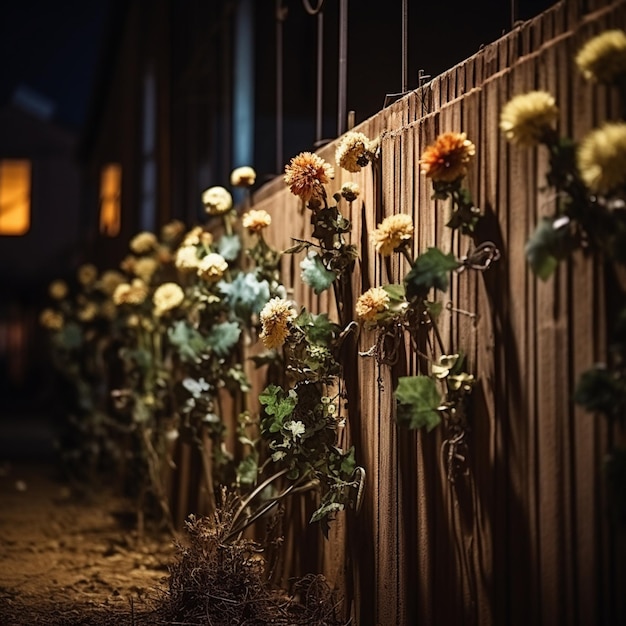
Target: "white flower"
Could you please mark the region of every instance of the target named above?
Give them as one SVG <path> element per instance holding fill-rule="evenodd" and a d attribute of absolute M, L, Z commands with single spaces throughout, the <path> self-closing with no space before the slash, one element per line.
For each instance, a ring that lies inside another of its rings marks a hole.
<path fill-rule="evenodd" d="M 233 204 L 232 196 L 224 187 L 218 186 L 214 186 L 204 191 L 202 195 L 202 199 L 206 212 L 212 215 L 217 215 L 227 213 L 232 208 Z"/>
<path fill-rule="evenodd" d="M 291 432 L 294 439 L 298 438 L 304 434 L 306 430 L 304 424 L 300 421 L 293 421 L 293 420 L 286 423 L 285 426 Z"/>

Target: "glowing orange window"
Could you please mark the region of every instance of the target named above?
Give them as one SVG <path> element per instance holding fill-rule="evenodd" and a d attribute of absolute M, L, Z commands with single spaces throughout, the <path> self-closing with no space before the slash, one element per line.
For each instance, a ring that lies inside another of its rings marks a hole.
<path fill-rule="evenodd" d="M 20 236 L 25 234 L 30 229 L 31 211 L 31 163 L 27 160 L 0 160 L 0 235 Z"/>
<path fill-rule="evenodd" d="M 100 189 L 100 210 L 99 229 L 101 233 L 107 236 L 114 237 L 119 234 L 121 225 L 121 166 L 117 164 L 109 164 L 103 168 L 101 172 Z"/>

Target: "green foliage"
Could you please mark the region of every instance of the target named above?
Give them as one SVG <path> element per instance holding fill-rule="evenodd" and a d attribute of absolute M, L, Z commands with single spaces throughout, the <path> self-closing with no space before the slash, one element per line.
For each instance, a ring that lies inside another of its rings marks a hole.
<path fill-rule="evenodd" d="M 223 235 L 219 240 L 217 250 L 222 257 L 227 261 L 231 262 L 236 260 L 241 250 L 241 242 L 240 238 L 236 233 L 231 235 Z"/>
<path fill-rule="evenodd" d="M 560 259 L 564 258 L 570 246 L 568 224 L 569 220 L 561 218 L 543 218 L 539 222 L 534 232 L 527 242 L 525 248 L 527 258 L 533 272 L 541 279 L 545 281 L 552 275 L 558 265 Z"/>
<path fill-rule="evenodd" d="M 575 402 L 591 412 L 602 413 L 609 417 L 623 417 L 626 406 L 626 384 L 623 378 L 619 377 L 614 371 L 603 366 L 596 366 L 586 371 L 580 377 L 574 395 Z"/>
<path fill-rule="evenodd" d="M 207 342 L 215 354 L 222 357 L 227 356 L 230 352 L 237 344 L 242 331 L 240 325 L 236 322 L 230 322 L 226 321 L 213 326 L 207 336 Z"/>
<path fill-rule="evenodd" d="M 300 262 L 301 276 L 303 282 L 313 288 L 314 292 L 318 295 L 330 287 L 337 277 L 336 273 L 327 269 L 318 253 L 311 252 Z"/>
<path fill-rule="evenodd" d="M 259 313 L 270 298 L 270 294 L 269 283 L 265 280 L 258 280 L 255 274 L 251 272 L 240 272 L 232 282 L 222 281 L 218 282 L 218 288 L 226 297 L 226 303 L 238 318 L 248 322 L 253 313 Z"/>
<path fill-rule="evenodd" d="M 441 420 L 440 409 L 442 398 L 435 381 L 430 377 L 422 375 L 400 377 L 395 392 L 397 403 L 397 419 L 398 423 L 411 429 L 425 428 L 428 432 L 438 425 Z"/>
<path fill-rule="evenodd" d="M 187 362 L 196 363 L 200 361 L 203 354 L 207 351 L 209 343 L 207 339 L 186 320 L 176 320 L 167 328 L 167 335 L 170 342 L 176 349 L 182 361 Z"/>
<path fill-rule="evenodd" d="M 404 278 L 407 298 L 425 298 L 432 288 L 445 292 L 447 290 L 449 282 L 449 273 L 459 267 L 460 263 L 452 253 L 445 254 L 439 248 L 431 247 L 423 254 L 417 258 L 412 268 Z"/>

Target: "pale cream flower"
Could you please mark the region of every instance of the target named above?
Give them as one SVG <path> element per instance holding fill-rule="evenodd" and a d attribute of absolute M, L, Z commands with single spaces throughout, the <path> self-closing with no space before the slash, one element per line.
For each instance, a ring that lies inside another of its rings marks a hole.
<path fill-rule="evenodd" d="M 226 213 L 231 210 L 233 203 L 232 196 L 224 187 L 218 186 L 214 186 L 204 191 L 202 195 L 202 201 L 205 207 L 206 212 L 211 215 L 218 215 Z"/>
<path fill-rule="evenodd" d="M 354 182 L 347 182 L 342 185 L 342 187 L 340 191 L 341 195 L 345 200 L 349 202 L 353 202 L 360 194 L 360 188 L 358 184 Z"/>
<path fill-rule="evenodd" d="M 219 253 L 210 253 L 200 260 L 197 270 L 198 276 L 204 280 L 211 283 L 217 282 L 221 279 L 228 268 L 228 263 Z"/>
<path fill-rule="evenodd" d="M 389 256 L 400 247 L 413 238 L 414 230 L 414 226 L 411 216 L 404 214 L 398 214 L 386 217 L 378 228 L 370 233 L 370 242 L 374 244 L 377 252 L 383 256 Z"/>
<path fill-rule="evenodd" d="M 141 279 L 135 278 L 130 284 L 126 283 L 120 284 L 118 286 L 113 294 L 113 301 L 118 306 L 126 304 L 131 305 L 140 305 L 145 301 L 148 295 L 148 287 Z"/>
<path fill-rule="evenodd" d="M 49 330 L 59 330 L 63 327 L 64 323 L 64 319 L 62 314 L 49 308 L 45 308 L 47 309 L 42 310 L 39 317 L 39 321 L 41 326 Z"/>
<path fill-rule="evenodd" d="M 155 291 L 153 295 L 154 312 L 155 316 L 159 317 L 171 310 L 179 306 L 184 301 L 184 291 L 177 283 L 167 282 L 159 286 Z"/>
<path fill-rule="evenodd" d="M 374 158 L 374 152 L 370 147 L 371 143 L 368 137 L 364 133 L 353 131 L 349 131 L 343 137 L 337 147 L 335 154 L 336 163 L 342 168 L 353 173 L 359 172 L 362 168 L 369 164 Z"/>
<path fill-rule="evenodd" d="M 320 199 L 324 197 L 325 193 L 323 185 L 329 183 L 334 176 L 334 168 L 323 159 L 316 154 L 309 152 L 303 152 L 291 159 L 289 164 L 285 168 L 285 173 L 284 180 L 292 193 L 306 202 L 312 199 Z"/>
<path fill-rule="evenodd" d="M 230 182 L 233 187 L 251 187 L 256 182 L 256 172 L 251 166 L 241 166 L 231 171 Z"/>
<path fill-rule="evenodd" d="M 438 136 L 434 143 L 427 147 L 422 154 L 419 162 L 423 173 L 435 182 L 453 182 L 467 174 L 468 165 L 475 154 L 475 145 L 467 139 L 465 133 L 447 132 Z"/>
<path fill-rule="evenodd" d="M 156 248 L 158 242 L 155 234 L 144 230 L 133 237 L 129 245 L 130 249 L 136 254 L 146 254 L 152 251 Z"/>
<path fill-rule="evenodd" d="M 148 284 L 151 280 L 159 265 L 156 259 L 149 257 L 141 257 L 135 262 L 133 269 L 133 273 L 144 282 Z"/>
<path fill-rule="evenodd" d="M 98 271 L 95 265 L 87 263 L 80 266 L 77 271 L 77 277 L 78 281 L 81 285 L 86 287 L 91 285 L 95 282 L 98 275 Z"/>
<path fill-rule="evenodd" d="M 388 307 L 390 300 L 388 293 L 381 287 L 373 287 L 364 292 L 357 300 L 355 306 L 356 316 L 365 321 L 372 321 L 376 319 L 377 314 L 385 311 Z"/>
<path fill-rule="evenodd" d="M 582 140 L 577 152 L 577 164 L 582 179 L 591 192 L 603 194 L 608 193 L 626 185 L 626 123 L 621 122 L 606 123 L 599 128 L 592 131 Z"/>
<path fill-rule="evenodd" d="M 159 244 L 156 251 L 155 256 L 155 260 L 159 264 L 163 265 L 167 265 L 172 262 L 173 258 L 172 252 L 169 246 L 163 244 Z"/>
<path fill-rule="evenodd" d="M 255 210 L 250 210 L 242 216 L 242 225 L 249 230 L 255 232 L 259 232 L 271 224 L 271 216 L 264 210 Z"/>
<path fill-rule="evenodd" d="M 601 83 L 611 83 L 626 76 L 626 33 L 622 30 L 617 29 L 605 31 L 587 42 L 579 51 L 575 58 L 575 62 L 583 76 L 589 81 Z"/>
<path fill-rule="evenodd" d="M 106 270 L 100 277 L 97 284 L 97 288 L 105 294 L 111 297 L 117 286 L 125 282 L 124 276 L 119 272 L 115 270 Z"/>
<path fill-rule="evenodd" d="M 550 93 L 543 91 L 531 91 L 514 97 L 502 108 L 499 125 L 507 140 L 515 144 L 526 146 L 534 146 L 543 140 L 552 130 L 558 119 L 559 113 L 554 97 Z"/>
<path fill-rule="evenodd" d="M 295 318 L 296 314 L 290 302 L 277 297 L 268 301 L 261 311 L 260 315 L 260 319 L 262 326 L 260 337 L 265 347 L 269 349 L 274 349 L 280 347 L 289 335 L 289 323 Z"/>
<path fill-rule="evenodd" d="M 193 271 L 193 272 L 197 271 L 200 262 L 195 245 L 183 245 L 176 251 L 175 264 L 178 269 L 184 272 Z"/>
<path fill-rule="evenodd" d="M 68 286 L 66 282 L 62 280 L 55 280 L 49 285 L 48 292 L 51 297 L 56 300 L 62 300 L 67 296 L 69 291 Z"/>

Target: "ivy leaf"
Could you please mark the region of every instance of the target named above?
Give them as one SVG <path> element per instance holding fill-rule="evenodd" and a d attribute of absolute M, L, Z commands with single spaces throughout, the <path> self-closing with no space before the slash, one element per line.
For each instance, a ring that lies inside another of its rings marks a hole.
<path fill-rule="evenodd" d="M 230 351 L 238 342 L 241 332 L 241 328 L 237 322 L 227 322 L 217 324 L 211 328 L 211 330 L 207 337 L 207 341 L 217 356 L 227 356 Z"/>
<path fill-rule="evenodd" d="M 218 253 L 227 261 L 234 261 L 240 253 L 241 247 L 241 241 L 238 235 L 234 234 L 232 235 L 223 235 L 220 239 L 218 245 Z"/>
<path fill-rule="evenodd" d="M 336 274 L 325 267 L 320 256 L 314 252 L 309 252 L 307 256 L 300 263 L 302 281 L 313 288 L 314 292 L 318 295 L 330 287 L 336 278 Z"/>
<path fill-rule="evenodd" d="M 291 394 L 287 394 L 282 388 L 276 385 L 269 385 L 259 396 L 259 403 L 265 407 L 265 411 L 268 415 L 273 416 L 280 422 L 279 430 L 282 425 L 283 420 L 291 415 L 297 403 L 297 397 Z"/>
<path fill-rule="evenodd" d="M 207 350 L 207 341 L 198 331 L 183 320 L 177 320 L 167 330 L 169 342 L 176 347 L 181 359 L 186 362 L 198 362 L 203 352 Z"/>
<path fill-rule="evenodd" d="M 459 267 L 459 262 L 456 258 L 453 253 L 444 254 L 442 251 L 435 247 L 431 247 L 423 254 L 418 257 L 409 273 L 405 277 L 404 282 L 405 282 L 407 298 L 411 299 L 415 297 L 425 298 L 431 288 L 446 292 L 449 281 L 449 273 Z"/>
<path fill-rule="evenodd" d="M 569 231 L 567 226 L 570 221 L 566 218 L 542 218 L 525 246 L 525 254 L 534 274 L 544 281 L 550 277 L 558 266 L 559 260 L 565 256 Z"/>
<path fill-rule="evenodd" d="M 293 323 L 301 328 L 305 334 L 308 341 L 312 344 L 329 347 L 339 330 L 339 326 L 331 321 L 326 313 L 314 314 L 303 309 Z"/>
<path fill-rule="evenodd" d="M 269 283 L 265 280 L 259 281 L 253 272 L 240 272 L 232 282 L 220 281 L 218 284 L 219 291 L 224 294 L 228 303 L 237 316 L 244 320 L 248 320 L 252 313 L 259 313 L 268 301 L 270 297 Z"/>
<path fill-rule="evenodd" d="M 438 409 L 442 402 L 442 398 L 435 381 L 426 375 L 400 377 L 395 392 L 397 403 L 397 420 L 400 425 L 407 426 L 410 430 L 425 427 L 429 432 L 440 423 L 441 417 Z"/>
<path fill-rule="evenodd" d="M 251 486 L 255 484 L 258 476 L 258 465 L 256 459 L 253 455 L 249 455 L 240 462 L 237 468 L 237 476 L 241 485 Z"/>
<path fill-rule="evenodd" d="M 341 464 L 341 471 L 344 475 L 351 476 L 354 472 L 356 464 L 355 457 L 355 452 L 354 447 L 351 447 L 347 453 L 342 457 Z"/>
<path fill-rule="evenodd" d="M 574 401 L 589 411 L 602 413 L 607 416 L 619 415 L 626 401 L 626 390 L 623 384 L 605 367 L 599 365 L 581 374 L 574 395 Z"/>

